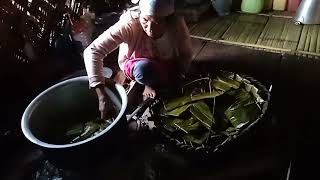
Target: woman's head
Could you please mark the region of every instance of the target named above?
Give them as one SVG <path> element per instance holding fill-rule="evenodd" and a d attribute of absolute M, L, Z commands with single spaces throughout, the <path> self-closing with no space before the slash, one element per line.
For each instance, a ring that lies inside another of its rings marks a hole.
<path fill-rule="evenodd" d="M 159 38 L 165 33 L 167 24 L 167 17 L 173 14 L 174 12 L 174 1 L 172 0 L 140 0 L 139 5 L 141 13 L 140 16 L 140 22 L 143 29 L 146 33 L 149 36 L 156 39 Z"/>

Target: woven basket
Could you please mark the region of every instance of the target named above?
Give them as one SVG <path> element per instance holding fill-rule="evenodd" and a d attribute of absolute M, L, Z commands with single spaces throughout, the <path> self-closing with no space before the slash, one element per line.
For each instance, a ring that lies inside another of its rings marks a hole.
<path fill-rule="evenodd" d="M 219 152 L 223 152 L 228 147 L 234 143 L 238 141 L 238 143 L 242 139 L 247 135 L 254 131 L 260 122 L 267 120 L 267 113 L 261 113 L 257 118 L 257 119 L 253 121 L 244 127 L 242 127 L 239 133 L 235 136 L 230 136 L 222 142 L 214 146 L 203 146 L 195 145 L 194 143 L 179 139 L 170 136 L 170 133 L 163 129 L 160 121 L 157 121 L 157 118 L 153 118 L 158 129 L 160 135 L 167 145 L 172 146 L 181 153 L 189 155 L 196 155 L 197 158 L 201 157 L 208 157 L 208 155 L 213 155 Z M 267 104 L 270 100 L 270 93 L 264 85 L 258 81 L 251 77 L 244 75 L 240 75 L 241 77 L 246 79 L 250 81 L 252 85 L 259 89 L 259 95 L 264 99 Z M 159 105 L 161 101 L 155 101 L 158 102 L 152 105 L 151 110 L 151 114 L 154 115 L 159 109 Z"/>

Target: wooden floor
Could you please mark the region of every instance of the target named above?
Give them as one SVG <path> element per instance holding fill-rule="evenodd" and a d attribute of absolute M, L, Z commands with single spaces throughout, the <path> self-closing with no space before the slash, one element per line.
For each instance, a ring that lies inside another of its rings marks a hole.
<path fill-rule="evenodd" d="M 206 18 L 202 19 L 197 23 L 189 26 L 191 34 L 193 38 L 201 39 L 207 41 L 212 41 L 227 44 L 231 44 L 260 49 L 267 51 L 300 55 L 306 55 L 309 57 L 319 58 L 320 54 L 320 30 L 320 25 L 296 25 L 293 20 L 292 16 L 289 14 L 272 13 L 255 15 L 239 13 L 235 13 L 226 17 L 206 16 Z"/>

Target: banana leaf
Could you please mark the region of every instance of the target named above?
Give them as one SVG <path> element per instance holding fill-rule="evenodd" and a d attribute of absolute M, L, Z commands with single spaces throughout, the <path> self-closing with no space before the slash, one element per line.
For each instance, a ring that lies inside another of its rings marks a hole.
<path fill-rule="evenodd" d="M 87 122 L 86 122 L 82 131 L 80 135 L 70 141 L 72 143 L 80 141 L 86 139 L 90 137 L 100 129 L 100 125 L 99 124 L 97 120 L 97 122 L 91 121 Z"/>
<path fill-rule="evenodd" d="M 182 106 L 172 110 L 173 111 L 166 112 L 168 111 L 161 112 L 161 115 L 164 116 L 169 116 L 167 115 L 173 116 L 177 116 L 175 117 L 179 116 L 189 108 L 192 104 L 188 104 L 183 106 Z"/>
<path fill-rule="evenodd" d="M 226 139 L 231 138 L 237 135 L 242 127 L 256 120 L 260 115 L 266 111 L 268 103 L 261 98 L 256 87 L 248 80 L 234 73 L 221 73 L 213 79 L 209 77 L 198 79 L 187 84 L 182 89 L 183 97 L 171 99 L 163 99 L 163 107 L 158 111 L 160 116 L 163 127 L 170 132 L 174 132 L 173 136 L 201 145 L 208 142 L 210 146 L 219 144 L 225 141 Z"/>
<path fill-rule="evenodd" d="M 66 136 L 78 136 L 82 133 L 84 128 L 84 124 L 80 123 L 78 124 L 77 124 L 73 126 L 66 132 Z"/>
<path fill-rule="evenodd" d="M 261 103 L 265 101 L 260 97 L 260 95 L 258 93 L 258 89 L 253 85 L 252 84 L 244 83 L 245 84 L 245 88 L 247 92 L 251 92 L 251 93 L 255 98 L 256 102 Z"/>
<path fill-rule="evenodd" d="M 237 134 L 238 132 L 236 128 L 234 127 L 230 127 L 228 128 L 224 131 L 220 132 L 223 134 L 228 136 L 232 136 Z"/>
<path fill-rule="evenodd" d="M 241 83 L 235 80 L 223 77 L 218 77 L 212 80 L 212 86 L 216 89 L 223 91 L 227 91 L 231 89 L 231 88 L 238 89 L 240 87 Z"/>
<path fill-rule="evenodd" d="M 180 122 L 185 121 L 182 119 L 176 118 L 162 117 L 161 120 L 162 123 L 164 128 L 170 132 L 173 132 L 179 129 L 177 129 L 178 127 L 174 124 L 178 124 Z"/>
<path fill-rule="evenodd" d="M 213 91 L 211 92 L 199 93 L 199 94 L 191 96 L 185 96 L 178 98 L 172 99 L 165 103 L 163 108 L 165 109 L 163 110 L 160 111 L 170 111 L 174 109 L 185 105 L 192 102 L 205 99 L 212 98 L 216 97 L 224 93 L 220 91 Z"/>
<path fill-rule="evenodd" d="M 252 95 L 244 89 L 242 88 L 241 88 L 237 90 L 233 90 L 226 93 L 234 97 L 235 97 L 236 101 L 239 102 L 248 102 L 248 101 L 252 102 L 254 101 L 254 97 L 252 97 Z"/>
<path fill-rule="evenodd" d="M 206 78 L 201 78 L 194 80 L 190 82 L 189 82 L 182 87 L 182 91 L 184 95 L 187 95 L 200 93 L 205 91 L 209 91 L 210 86 L 209 81 L 210 83 L 210 78 L 208 77 L 204 77 Z"/>
<path fill-rule="evenodd" d="M 229 84 L 231 84 L 229 85 L 233 87 L 231 88 L 238 89 L 240 87 L 241 83 L 241 82 L 236 81 L 236 80 L 225 77 L 220 77 L 218 78 L 225 82 Z"/>
<path fill-rule="evenodd" d="M 103 131 L 105 129 L 110 125 L 111 125 L 114 119 L 112 118 L 111 118 L 107 120 L 103 120 L 99 125 L 99 131 Z"/>
<path fill-rule="evenodd" d="M 220 71 L 219 76 L 222 77 L 229 78 L 230 79 L 234 79 L 236 74 L 232 72 L 224 71 Z"/>
<path fill-rule="evenodd" d="M 198 130 L 200 128 L 201 124 L 201 123 L 192 117 L 190 119 L 178 122 L 179 123 L 175 123 L 173 124 L 181 130 L 187 133 L 191 132 L 189 131 Z"/>
<path fill-rule="evenodd" d="M 261 113 L 260 107 L 255 103 L 247 104 L 239 103 L 237 102 L 230 106 L 225 112 L 225 114 L 226 116 L 234 127 L 238 128 L 244 124 L 244 123 L 251 122 L 257 119 Z"/>
<path fill-rule="evenodd" d="M 200 145 L 204 143 L 203 142 L 207 139 L 208 139 L 208 138 L 210 134 L 209 132 L 204 132 L 206 133 L 198 134 L 188 134 L 183 137 L 184 140 L 193 142 Z"/>
<path fill-rule="evenodd" d="M 209 106 L 203 101 L 197 101 L 197 102 L 193 104 L 191 104 L 195 107 L 206 117 L 212 121 L 214 124 L 214 118 L 212 112 L 210 110 Z"/>
<path fill-rule="evenodd" d="M 237 129 L 233 127 L 230 127 L 226 129 L 226 132 L 232 132 L 237 131 Z"/>
<path fill-rule="evenodd" d="M 246 79 L 241 77 L 240 75 L 236 74 L 235 79 L 237 81 L 241 83 L 245 83 L 250 84 L 251 82 L 250 81 Z"/>
<path fill-rule="evenodd" d="M 97 131 L 101 128 L 100 127 L 99 123 L 91 121 L 90 121 L 86 123 L 85 124 L 84 132 L 80 135 L 82 140 L 85 139 L 89 138 L 92 135 Z"/>
<path fill-rule="evenodd" d="M 201 123 L 196 120 L 195 119 L 191 117 L 190 119 L 186 120 L 175 118 L 170 118 L 162 119 L 163 125 L 164 128 L 170 132 L 174 132 L 180 130 L 187 134 L 191 131 L 200 129 Z"/>
<path fill-rule="evenodd" d="M 209 108 L 205 103 L 200 101 L 200 102 L 195 103 L 191 106 L 189 110 L 195 119 L 197 119 L 203 126 L 209 130 L 211 130 L 211 127 L 214 122 L 214 118 Z"/>

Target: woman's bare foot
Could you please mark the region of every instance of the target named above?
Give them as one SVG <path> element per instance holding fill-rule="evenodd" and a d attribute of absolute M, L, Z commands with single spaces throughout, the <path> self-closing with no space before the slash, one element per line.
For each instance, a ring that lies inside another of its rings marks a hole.
<path fill-rule="evenodd" d="M 145 85 L 144 91 L 143 92 L 143 96 L 146 97 L 155 98 L 156 94 L 155 90 L 149 86 Z"/>

